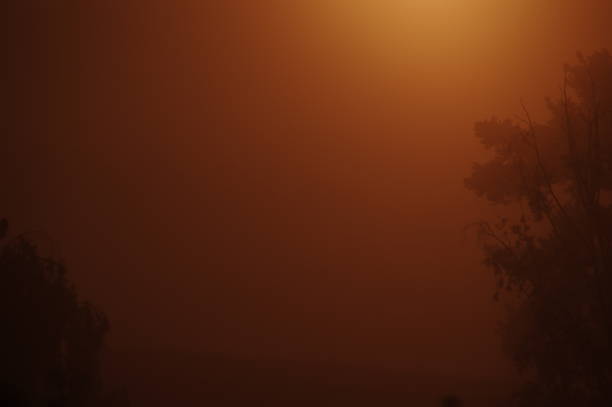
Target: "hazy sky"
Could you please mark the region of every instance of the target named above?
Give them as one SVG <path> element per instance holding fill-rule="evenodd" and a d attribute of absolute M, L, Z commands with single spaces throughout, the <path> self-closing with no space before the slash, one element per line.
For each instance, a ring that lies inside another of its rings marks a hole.
<path fill-rule="evenodd" d="M 10 218 L 13 231 L 44 230 L 54 242 L 37 233 L 41 245 L 64 258 L 82 294 L 100 305 L 112 319 L 112 346 L 164 346 L 271 357 L 331 359 L 427 367 L 433 370 L 462 371 L 467 361 L 473 375 L 494 374 L 503 363 L 495 328 L 498 311 L 492 301 L 492 277 L 481 265 L 476 242 L 462 231 L 466 224 L 494 212 L 487 204 L 471 196 L 462 186 L 473 162 L 484 156 L 471 132 L 474 122 L 492 115 L 511 116 L 520 112 L 521 97 L 538 118 L 545 119 L 544 97 L 558 92 L 564 63 L 574 61 L 576 51 L 589 52 L 612 45 L 612 2 L 601 0 L 477 0 L 163 1 L 61 1 L 18 4 L 10 31 L 19 45 L 11 52 L 7 142 L 0 177 L 5 189 L 0 215 Z"/>

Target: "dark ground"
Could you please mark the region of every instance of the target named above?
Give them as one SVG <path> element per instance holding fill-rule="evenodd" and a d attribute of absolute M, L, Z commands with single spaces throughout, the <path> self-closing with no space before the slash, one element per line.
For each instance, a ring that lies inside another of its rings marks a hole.
<path fill-rule="evenodd" d="M 240 359 L 218 354 L 198 354 L 174 351 L 115 351 L 108 354 L 106 373 L 112 386 L 123 386 L 127 388 L 133 406 L 249 406 L 253 405 L 282 406 L 436 406 L 445 394 L 456 394 L 464 400 L 466 406 L 502 406 L 507 398 L 510 386 L 506 383 L 486 379 L 464 379 L 423 371 L 416 367 L 402 369 L 389 369 L 371 366 L 351 366 L 328 362 L 307 363 L 276 360 Z"/>

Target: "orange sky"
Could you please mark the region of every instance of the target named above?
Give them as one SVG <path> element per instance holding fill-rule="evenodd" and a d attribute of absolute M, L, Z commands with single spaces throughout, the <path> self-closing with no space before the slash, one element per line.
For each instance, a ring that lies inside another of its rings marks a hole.
<path fill-rule="evenodd" d="M 121 1 L 121 5 L 93 2 L 76 10 L 66 1 L 21 10 L 14 30 L 23 45 L 15 50 L 13 125 L 9 132 L 9 159 L 2 163 L 1 179 L 9 191 L 0 208 L 16 230 L 43 229 L 53 236 L 83 294 L 101 305 L 112 319 L 114 344 L 176 347 L 295 358 L 325 358 L 394 364 L 427 365 L 431 370 L 463 371 L 467 362 L 473 375 L 494 375 L 503 363 L 494 329 L 497 316 L 489 273 L 479 265 L 479 249 L 462 227 L 492 210 L 462 188 L 472 162 L 483 156 L 471 132 L 473 122 L 494 115 L 519 114 L 521 97 L 537 116 L 544 119 L 543 98 L 558 91 L 564 62 L 572 61 L 577 50 L 612 49 L 612 6 L 606 1 L 533 0 L 337 1 L 159 1 Z"/>

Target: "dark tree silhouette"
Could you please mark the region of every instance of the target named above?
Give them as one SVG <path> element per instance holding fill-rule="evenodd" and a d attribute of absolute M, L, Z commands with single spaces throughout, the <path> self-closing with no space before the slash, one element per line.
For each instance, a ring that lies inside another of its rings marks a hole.
<path fill-rule="evenodd" d="M 3 324 L 0 340 L 0 406 L 87 406 L 98 405 L 100 401 L 99 374 L 100 353 L 104 338 L 109 326 L 106 317 L 90 304 L 79 300 L 74 287 L 67 279 L 65 268 L 60 262 L 39 255 L 34 244 L 23 237 L 17 237 L 7 241 L 6 236 L 7 222 L 3 219 L 0 223 L 0 289 L 0 320 Z"/>
<path fill-rule="evenodd" d="M 524 405 L 554 405 L 595 406 L 612 405 L 612 56 L 605 49 L 585 58 L 579 54 L 577 63 L 565 67 L 565 79 L 559 98 L 547 100 L 551 118 L 545 123 L 535 123 L 523 105 L 522 119 L 508 120 L 492 119 L 475 124 L 475 134 L 494 157 L 488 161 L 474 166 L 471 176 L 465 180 L 467 188 L 495 203 L 510 205 L 508 218 L 502 218 L 497 224 L 479 223 L 486 264 L 493 269 L 498 279 L 498 295 L 503 292 L 511 307 L 503 331 L 508 349 L 525 376 L 526 384 L 517 398 Z"/>

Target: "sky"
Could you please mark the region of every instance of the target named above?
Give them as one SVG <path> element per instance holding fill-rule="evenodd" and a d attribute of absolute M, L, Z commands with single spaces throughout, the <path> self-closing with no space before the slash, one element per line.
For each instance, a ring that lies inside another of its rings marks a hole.
<path fill-rule="evenodd" d="M 483 266 L 475 236 L 465 232 L 466 225 L 501 211 L 471 195 L 462 185 L 473 163 L 486 157 L 472 133 L 474 122 L 494 116 L 513 117 L 521 112 L 521 99 L 537 119 L 546 120 L 544 97 L 558 95 L 564 64 L 574 62 L 577 50 L 587 54 L 602 48 L 612 49 L 612 3 L 601 0 L 466 0 L 166 1 L 78 2 L 70 0 L 14 2 L 6 29 L 16 45 L 9 50 L 7 123 L 0 177 L 5 192 L 0 214 L 10 220 L 12 233 L 29 233 L 47 253 L 63 258 L 82 296 L 101 306 L 112 322 L 111 347 L 173 348 L 270 358 L 332 360 L 418 368 L 478 376 L 504 375 L 510 368 L 495 330 L 502 311 L 493 301 L 493 277 Z"/>

